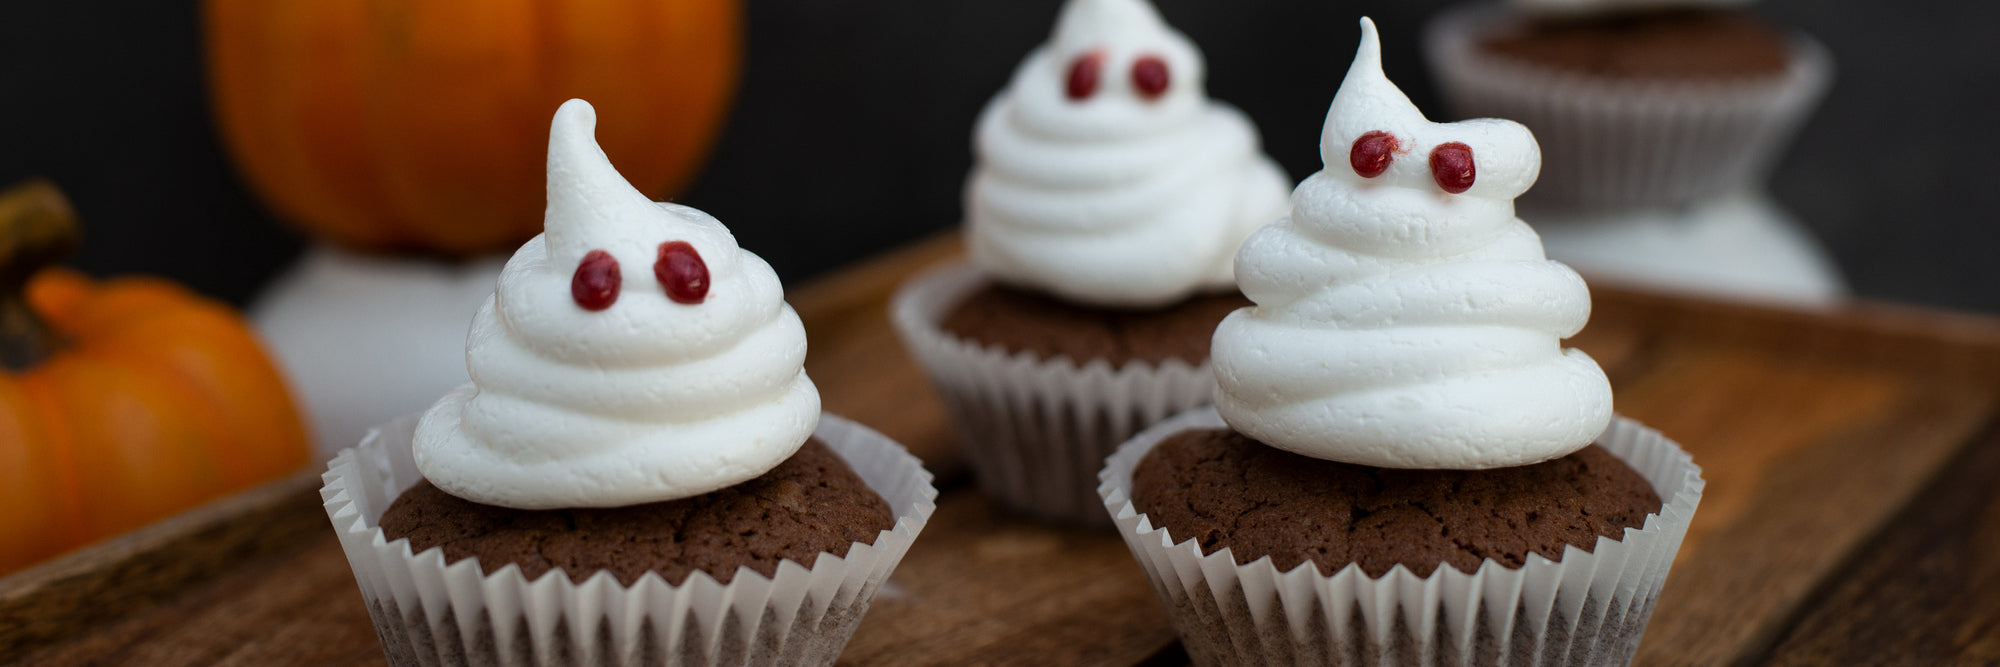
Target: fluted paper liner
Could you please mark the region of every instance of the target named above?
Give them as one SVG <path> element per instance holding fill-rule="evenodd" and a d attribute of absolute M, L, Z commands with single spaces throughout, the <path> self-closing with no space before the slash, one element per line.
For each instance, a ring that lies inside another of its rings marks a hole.
<path fill-rule="evenodd" d="M 381 426 L 331 461 L 321 493 L 390 662 L 399 665 L 685 664 L 689 665 L 832 664 L 875 595 L 935 509 L 931 475 L 897 443 L 857 423 L 825 414 L 815 432 L 896 512 L 895 526 L 880 533 L 872 544 L 852 543 L 845 558 L 822 552 L 809 569 L 792 560 L 783 561 L 772 578 L 744 568 L 725 586 L 699 570 L 675 587 L 653 572 L 627 587 L 607 572 L 599 572 L 578 585 L 558 569 L 530 583 L 514 564 L 484 576 L 475 557 L 447 565 L 439 547 L 414 554 L 407 539 L 388 541 L 377 523 L 392 501 L 420 479 L 411 452 L 416 415 Z"/>
<path fill-rule="evenodd" d="M 1772 76 L 1716 81 L 1626 80 L 1564 72 L 1481 52 L 1477 39 L 1515 16 L 1498 6 L 1459 7 L 1441 14 L 1426 28 L 1425 53 L 1441 92 L 1459 117 L 1501 117 L 1523 123 L 1534 133 L 1544 155 L 1541 177 L 1520 203 L 1576 211 L 1604 211 L 1683 206 L 1762 185 L 1775 160 L 1830 85 L 1833 62 L 1824 47 L 1805 35 L 1790 35 L 1792 54 L 1786 72 Z"/>
<path fill-rule="evenodd" d="M 1619 539 L 1600 538 L 1589 551 L 1570 545 L 1557 562 L 1532 553 L 1520 568 L 1509 568 L 1489 558 L 1471 575 L 1444 564 L 1427 577 L 1418 577 L 1400 564 L 1381 577 L 1369 578 L 1353 563 L 1328 577 L 1309 561 L 1282 573 L 1266 557 L 1240 566 L 1227 547 L 1205 557 L 1193 539 L 1175 543 L 1165 528 L 1157 528 L 1129 502 L 1132 474 L 1142 457 L 1163 438 L 1185 429 L 1226 427 L 1212 407 L 1179 414 L 1124 443 L 1107 462 L 1098 493 L 1165 607 L 1191 658 L 1198 664 L 1511 665 L 1614 665 L 1630 663 L 1705 484 L 1688 454 L 1658 432 L 1621 417 L 1596 441 L 1645 477 L 1664 500 L 1661 510 Z"/>
<path fill-rule="evenodd" d="M 1139 429 L 1212 399 L 1214 382 L 1208 362 L 1194 365 L 1173 358 L 1157 364 L 1134 360 L 1116 368 L 1100 358 L 1080 364 L 1065 356 L 1043 360 L 1026 351 L 1010 353 L 999 345 L 983 345 L 946 333 L 940 326 L 953 307 L 989 281 L 973 266 L 959 262 L 921 274 L 904 285 L 895 296 L 890 314 L 897 331 L 940 395 L 982 490 L 1014 510 L 1064 523 L 1110 526 L 1094 490 L 1105 456 Z"/>

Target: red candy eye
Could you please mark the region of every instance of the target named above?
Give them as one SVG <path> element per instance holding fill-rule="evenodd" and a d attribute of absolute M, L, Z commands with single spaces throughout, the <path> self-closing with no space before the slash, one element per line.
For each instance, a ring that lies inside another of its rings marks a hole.
<path fill-rule="evenodd" d="M 617 260 L 604 250 L 591 250 L 581 261 L 573 276 L 571 288 L 573 300 L 581 307 L 590 311 L 600 311 L 609 307 L 616 301 L 621 285 L 621 274 Z"/>
<path fill-rule="evenodd" d="M 1374 178 L 1385 172 L 1391 164 L 1394 152 L 1398 151 L 1399 143 L 1395 136 L 1383 131 L 1371 131 L 1364 134 L 1353 143 L 1350 154 L 1350 165 L 1357 174 L 1365 178 Z"/>
<path fill-rule="evenodd" d="M 1066 92 L 1070 99 L 1079 101 L 1089 98 L 1097 89 L 1100 81 L 1103 56 L 1102 52 L 1091 52 L 1079 57 L 1071 66 L 1068 74 Z"/>
<path fill-rule="evenodd" d="M 691 305 L 703 302 L 710 286 L 710 275 L 704 261 L 693 247 L 685 241 L 671 241 L 659 246 L 658 258 L 654 267 L 655 276 L 661 283 L 670 299 L 678 303 Z"/>
<path fill-rule="evenodd" d="M 1131 71 L 1132 82 L 1136 89 L 1147 99 L 1156 99 L 1165 93 L 1170 84 L 1170 72 L 1164 60 L 1157 56 L 1148 55 L 1140 58 L 1133 65 Z"/>
<path fill-rule="evenodd" d="M 1465 143 L 1451 142 L 1435 147 L 1430 155 L 1429 162 L 1434 179 L 1443 190 L 1452 194 L 1463 193 L 1474 185 L 1476 174 L 1472 150 Z"/>

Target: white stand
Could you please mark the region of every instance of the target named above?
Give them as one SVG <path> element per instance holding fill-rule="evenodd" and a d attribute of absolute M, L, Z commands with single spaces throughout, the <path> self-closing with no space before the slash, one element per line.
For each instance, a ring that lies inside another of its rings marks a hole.
<path fill-rule="evenodd" d="M 1570 265 L 1588 278 L 1735 299 L 1811 308 L 1834 305 L 1848 294 L 1843 281 L 1822 248 L 1794 219 L 1761 193 L 1745 193 L 1724 197 L 1682 210 L 1580 215 L 1524 210 L 1520 216 L 1539 232 L 1549 257 Z"/>
<path fill-rule="evenodd" d="M 252 320 L 283 370 L 312 426 L 316 454 L 323 460 L 359 441 L 369 428 L 425 408 L 445 393 L 468 379 L 463 348 L 472 317 L 494 288 L 505 257 L 491 257 L 457 263 L 423 259 L 367 256 L 317 245 L 267 289 L 250 308 Z"/>

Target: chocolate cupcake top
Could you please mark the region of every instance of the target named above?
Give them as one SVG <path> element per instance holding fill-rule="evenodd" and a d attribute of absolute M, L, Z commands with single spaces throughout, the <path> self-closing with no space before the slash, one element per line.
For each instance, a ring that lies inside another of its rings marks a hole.
<path fill-rule="evenodd" d="M 1791 44 L 1782 32 L 1747 12 L 1701 7 L 1676 7 L 1643 11 L 1524 17 L 1482 37 L 1478 46 L 1491 56 L 1577 74 L 1628 80 L 1698 80 L 1770 77 L 1785 73 L 1793 58 Z"/>
<path fill-rule="evenodd" d="M 1251 303 L 1235 292 L 1196 295 L 1168 307 L 1156 309 L 1109 309 L 1080 306 L 1042 294 L 999 285 L 987 285 L 969 294 L 947 313 L 938 326 L 949 334 L 984 345 L 997 345 L 1010 353 L 1026 351 L 1039 359 L 1066 357 L 1080 365 L 1099 359 L 1116 369 L 1134 361 L 1157 365 L 1172 359 L 1196 365 L 1208 360 L 1210 336 L 1224 316 Z"/>
<path fill-rule="evenodd" d="M 670 585 L 680 585 L 695 571 L 705 572 L 721 584 L 730 583 L 741 566 L 770 578 L 786 559 L 810 569 L 822 553 L 845 557 L 853 543 L 872 544 L 880 531 L 893 528 L 895 513 L 826 443 L 813 437 L 790 458 L 760 477 L 718 490 L 686 498 L 623 507 L 517 510 L 470 502 L 423 482 L 398 496 L 379 521 L 388 540 L 408 538 L 415 553 L 441 546 L 447 563 L 477 557 L 483 572 L 490 575 L 512 564 L 531 582 L 553 569 L 562 569 L 579 585 L 601 571 L 610 572 L 622 585 L 632 585 L 649 572 L 657 573 Z"/>
<path fill-rule="evenodd" d="M 1400 564 L 1419 577 L 1429 576 L 1442 564 L 1472 574 L 1488 559 L 1510 568 L 1521 567 L 1533 553 L 1558 562 L 1570 545 L 1589 551 L 1600 537 L 1619 539 L 1661 508 L 1662 500 L 1647 480 L 1602 447 L 1593 445 L 1563 457 L 1538 464 L 1488 470 L 1407 470 L 1370 467 L 1313 459 L 1270 448 L 1227 429 L 1193 429 L 1179 432 L 1157 444 L 1133 471 L 1132 504 L 1170 532 L 1174 540 L 1195 540 L 1205 555 L 1228 547 L 1238 564 L 1268 557 L 1281 573 L 1309 561 L 1327 576 L 1354 563 L 1369 577 L 1379 577 Z"/>
<path fill-rule="evenodd" d="M 982 112 L 975 134 L 976 165 L 966 191 L 967 241 L 973 262 L 998 281 L 1094 306 L 1137 308 L 1165 305 L 1198 291 L 1229 286 L 1233 253 L 1244 235 L 1284 213 L 1291 179 L 1260 150 L 1257 130 L 1240 111 L 1206 98 L 1202 55 L 1188 39 L 1164 23 L 1146 0 L 1069 0 L 1050 41 L 1029 54 L 1008 85 Z"/>
<path fill-rule="evenodd" d="M 1292 214 L 1246 239 L 1235 262 L 1238 285 L 1257 307 L 1233 312 L 1215 331 L 1211 353 L 1218 381 L 1217 409 L 1231 427 L 1268 445 L 1314 458 L 1390 468 L 1488 469 L 1537 463 L 1575 452 L 1604 431 L 1613 413 L 1610 385 L 1602 370 L 1582 351 L 1562 349 L 1559 340 L 1580 331 L 1590 311 L 1589 291 L 1580 277 L 1563 264 L 1546 259 L 1537 234 L 1514 214 L 1513 199 L 1529 188 L 1538 175 L 1541 155 L 1529 130 L 1509 120 L 1480 119 L 1451 123 L 1430 123 L 1382 73 L 1375 25 L 1364 17 L 1362 45 L 1329 111 L 1320 146 L 1326 167 L 1296 188 Z"/>
<path fill-rule="evenodd" d="M 653 202 L 620 177 L 594 140 L 595 111 L 582 100 L 570 100 L 557 111 L 551 130 L 546 228 L 510 258 L 495 290 L 473 321 L 466 352 L 471 381 L 442 398 L 424 416 L 416 432 L 415 460 L 424 477 L 452 495 L 485 504 L 520 509 L 612 507 L 689 497 L 758 477 L 792 455 L 814 430 L 821 412 L 818 393 L 802 368 L 807 343 L 801 321 L 785 302 L 777 274 L 757 256 L 739 248 L 730 232 L 711 216 L 690 207 Z"/>

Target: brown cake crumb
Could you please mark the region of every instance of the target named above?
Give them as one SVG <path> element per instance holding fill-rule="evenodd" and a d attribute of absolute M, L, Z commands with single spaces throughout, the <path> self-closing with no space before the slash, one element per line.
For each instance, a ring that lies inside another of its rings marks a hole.
<path fill-rule="evenodd" d="M 516 563 L 530 581 L 560 567 L 578 584 L 601 570 L 609 570 L 622 584 L 631 585 L 647 572 L 658 572 L 669 584 L 678 585 L 698 569 L 727 584 L 741 565 L 771 577 L 781 560 L 792 560 L 810 568 L 821 551 L 844 556 L 853 542 L 872 544 L 880 531 L 892 527 L 894 517 L 889 505 L 816 436 L 786 461 L 759 478 L 706 494 L 684 499 L 624 507 L 526 511 L 479 504 L 454 497 L 424 480 L 398 497 L 379 522 L 390 540 L 408 537 L 417 553 L 441 545 L 448 563 L 476 556 L 487 574 Z"/>
<path fill-rule="evenodd" d="M 1106 359 L 1114 368 L 1134 360 L 1158 363 L 1168 359 L 1179 359 L 1194 365 L 1207 360 L 1213 330 L 1231 311 L 1254 304 L 1237 293 L 1202 294 L 1163 308 L 1142 310 L 1103 309 L 1073 304 L 1043 294 L 991 284 L 966 297 L 947 316 L 940 326 L 950 334 L 986 345 L 997 344 L 1010 351 L 1030 351 L 1042 360 L 1065 355 L 1081 364 L 1096 359 Z"/>
<path fill-rule="evenodd" d="M 1536 465 L 1480 471 L 1384 469 L 1319 460 L 1275 449 L 1229 429 L 1190 429 L 1163 440 L 1138 464 L 1133 481 L 1134 504 L 1177 542 L 1195 538 L 1206 555 L 1228 546 L 1238 564 L 1269 556 L 1281 572 L 1309 560 L 1328 576 L 1354 562 L 1369 576 L 1381 576 L 1400 563 L 1419 576 L 1428 576 L 1443 562 L 1470 574 L 1487 558 L 1518 568 L 1532 552 L 1557 561 L 1568 544 L 1589 551 L 1601 535 L 1621 539 L 1625 528 L 1642 526 L 1646 516 L 1660 510 L 1662 500 L 1644 478 L 1597 444 L 1568 456 Z"/>
<path fill-rule="evenodd" d="M 1551 17 L 1524 21 L 1522 25 L 1487 36 L 1480 45 L 1484 51 L 1523 62 L 1582 74 L 1625 79 L 1701 79 L 1770 76 L 1784 72 L 1791 58 L 1786 36 L 1747 12 L 1711 8 L 1674 8 L 1571 17 Z"/>

